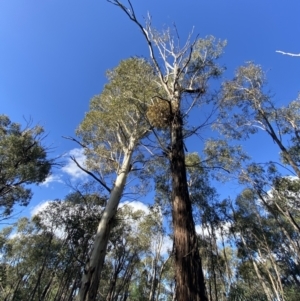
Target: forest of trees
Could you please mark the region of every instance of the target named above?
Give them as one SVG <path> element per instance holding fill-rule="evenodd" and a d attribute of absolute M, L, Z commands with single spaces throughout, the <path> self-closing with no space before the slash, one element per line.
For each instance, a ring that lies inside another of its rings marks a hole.
<path fill-rule="evenodd" d="M 0 299 L 7 301 L 133 301 L 300 301 L 300 97 L 284 106 L 278 106 L 268 91 L 266 75 L 262 67 L 251 62 L 237 68 L 232 80 L 221 79 L 225 68 L 217 63 L 227 43 L 211 36 L 192 40 L 192 36 L 180 47 L 180 39 L 172 29 L 160 32 L 151 27 L 151 19 L 144 27 L 137 18 L 130 2 L 127 7 L 117 0 L 107 0 L 124 12 L 142 33 L 149 49 L 149 59 L 134 57 L 121 61 L 119 65 L 107 72 L 107 83 L 100 94 L 92 98 L 89 109 L 76 131 L 76 137 L 67 137 L 83 149 L 86 160 L 83 165 L 75 157 L 71 158 L 78 168 L 88 175 L 87 181 L 73 186 L 73 191 L 63 199 L 54 200 L 31 218 L 23 217 L 0 230 Z M 0 220 L 9 221 L 15 205 L 28 206 L 32 195 L 29 185 L 42 183 L 50 173 L 57 160 L 49 158 L 49 151 L 43 144 L 43 128 L 29 124 L 24 129 L 4 115 L 0 115 Z M 272 147 L 276 146 L 278 159 L 270 161 L 255 161 L 242 145 L 256 135 L 263 135 Z M 188 151 L 186 146 L 190 138 L 198 139 L 203 131 L 210 133 L 201 152 Z M 240 193 L 224 198 L 218 190 L 219 185 L 225 187 L 234 182 Z M 144 209 L 134 209 L 134 201 L 145 202 Z"/>

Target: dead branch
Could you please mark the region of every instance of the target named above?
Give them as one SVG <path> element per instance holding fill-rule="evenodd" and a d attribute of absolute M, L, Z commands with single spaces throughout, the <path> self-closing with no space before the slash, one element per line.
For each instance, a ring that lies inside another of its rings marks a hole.
<path fill-rule="evenodd" d="M 97 177 L 91 172 L 86 169 L 79 164 L 75 157 L 72 156 L 70 157 L 71 159 L 77 166 L 78 167 L 83 171 L 89 175 L 102 185 L 109 193 L 111 193 L 111 189 L 106 185 L 104 181 L 103 181 Z"/>
<path fill-rule="evenodd" d="M 296 57 L 300 57 L 300 53 L 298 54 L 291 53 L 287 52 L 279 51 L 281 50 L 276 50 L 277 53 L 280 53 L 284 55 L 292 56 Z"/>

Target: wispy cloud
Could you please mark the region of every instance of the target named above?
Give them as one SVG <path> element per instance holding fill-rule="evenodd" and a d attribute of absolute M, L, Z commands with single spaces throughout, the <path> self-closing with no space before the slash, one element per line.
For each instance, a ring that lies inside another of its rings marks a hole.
<path fill-rule="evenodd" d="M 173 241 L 169 236 L 165 235 L 163 238 L 163 240 L 161 250 L 161 255 L 165 255 L 172 251 L 173 247 Z"/>
<path fill-rule="evenodd" d="M 151 213 L 147 205 L 139 201 L 135 201 L 129 202 L 130 201 L 125 201 L 120 204 L 119 208 L 121 208 L 126 206 L 130 207 L 133 211 L 139 211 L 139 210 L 143 211 L 146 215 L 151 214 Z M 173 246 L 173 240 L 167 235 L 163 235 L 163 237 L 161 237 L 162 241 L 162 243 L 161 247 L 160 254 L 164 256 L 166 255 L 172 250 Z M 157 247 L 157 240 L 153 236 L 153 240 L 151 248 L 154 254 Z M 138 222 L 133 220 L 132 222 L 131 220 L 131 225 L 133 226 L 135 225 L 137 229 L 138 227 Z"/>
<path fill-rule="evenodd" d="M 218 244 L 222 242 L 222 234 L 225 241 L 228 239 L 228 235 L 229 229 L 231 225 L 229 222 L 226 222 L 226 223 L 222 225 L 222 229 L 220 228 L 216 228 L 214 229 L 214 233 L 216 236 L 217 242 Z M 197 234 L 202 236 L 206 236 L 207 237 L 211 235 L 211 230 L 207 230 L 209 229 L 207 227 L 203 227 L 200 225 L 196 225 L 195 228 Z"/>
<path fill-rule="evenodd" d="M 86 159 L 83 149 L 75 148 L 68 152 L 67 156 L 69 157 L 67 163 L 62 169 L 62 171 L 69 175 L 71 178 L 71 180 L 76 180 L 83 179 L 87 177 L 87 174 L 78 167 L 75 163 L 70 157 L 74 157 L 79 164 L 84 167 L 85 167 L 85 163 Z"/>
<path fill-rule="evenodd" d="M 56 224 L 53 228 L 53 223 L 49 217 L 49 216 L 46 215 L 42 222 L 44 225 L 48 226 L 48 228 L 52 230 L 55 235 L 60 238 L 63 239 L 66 237 L 67 233 L 65 230 L 65 227 L 62 225 L 61 224 L 58 228 Z M 54 202 L 53 200 L 45 200 L 47 201 L 42 201 L 41 203 L 37 205 L 33 208 L 32 209 L 30 213 L 31 213 L 31 217 L 32 217 L 40 213 L 41 214 L 50 206 L 50 204 Z"/>
<path fill-rule="evenodd" d="M 196 232 L 198 235 L 209 236 L 209 234 L 208 229 L 203 227 L 200 225 L 196 225 L 195 228 Z"/>
<path fill-rule="evenodd" d="M 43 201 L 34 207 L 32 208 L 30 212 L 31 216 L 32 217 L 38 214 L 39 213 L 43 212 L 51 202 L 54 202 L 50 200 L 46 200 L 44 201 Z"/>
<path fill-rule="evenodd" d="M 139 210 L 143 211 L 147 214 L 151 213 L 150 212 L 149 208 L 143 203 L 138 201 L 134 201 L 130 202 L 128 201 L 124 201 L 126 202 L 122 202 L 119 206 L 119 208 L 121 208 L 125 206 L 131 207 L 133 211 L 137 211 Z"/>
<path fill-rule="evenodd" d="M 50 187 L 48 186 L 52 183 L 63 183 L 63 182 L 60 175 L 51 175 L 47 177 L 44 182 L 41 183 L 41 186 Z"/>

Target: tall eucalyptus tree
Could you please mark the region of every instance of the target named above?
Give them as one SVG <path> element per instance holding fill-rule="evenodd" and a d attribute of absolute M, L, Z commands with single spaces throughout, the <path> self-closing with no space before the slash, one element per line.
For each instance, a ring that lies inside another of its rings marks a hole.
<path fill-rule="evenodd" d="M 134 9 L 130 0 L 127 8 L 120 0 L 107 0 L 121 9 L 135 23 L 142 32 L 148 46 L 151 59 L 158 78 L 159 85 L 165 91 L 165 97 L 157 98 L 147 112 L 147 116 L 156 134 L 159 129 L 165 133 L 164 140 L 159 142 L 169 161 L 172 181 L 172 214 L 174 237 L 175 271 L 176 277 L 176 301 L 206 301 L 207 297 L 198 248 L 194 222 L 192 214 L 192 206 L 188 190 L 185 160 L 185 147 L 184 140 L 198 130 L 201 125 L 189 130 L 186 124 L 187 118 L 191 110 L 200 104 L 206 94 L 208 80 L 219 76 L 223 69 L 215 64 L 215 60 L 221 55 L 224 43 L 211 37 L 204 39 L 197 38 L 192 42 L 190 36 L 184 45 L 180 47 L 179 39 L 173 38 L 170 30 L 160 33 L 151 27 L 151 19 L 144 27 L 137 18 Z"/>
<path fill-rule="evenodd" d="M 78 297 L 80 301 L 89 300 L 95 300 L 100 280 L 100 276 L 104 261 L 110 232 L 116 212 L 124 191 L 128 175 L 139 167 L 142 159 L 140 140 L 149 134 L 150 125 L 145 118 L 146 111 L 151 100 L 160 95 L 160 88 L 157 84 L 157 78 L 151 65 L 142 58 L 133 58 L 122 61 L 116 69 L 106 72 L 109 82 L 104 88 L 101 94 L 96 96 L 91 100 L 90 109 L 76 132 L 80 138 L 79 142 L 84 148 L 87 161 L 85 166 L 80 165 L 73 157 L 74 162 L 83 170 L 99 182 L 109 195 L 101 220 L 98 227 L 92 252 L 86 264 Z"/>

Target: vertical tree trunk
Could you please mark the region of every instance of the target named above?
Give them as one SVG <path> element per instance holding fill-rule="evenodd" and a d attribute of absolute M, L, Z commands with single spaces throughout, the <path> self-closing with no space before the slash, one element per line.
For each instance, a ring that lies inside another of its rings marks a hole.
<path fill-rule="evenodd" d="M 55 274 L 56 273 L 52 272 L 50 280 L 48 282 L 44 288 L 40 297 L 39 296 L 39 301 L 44 301 L 51 285 L 53 281 Z"/>
<path fill-rule="evenodd" d="M 110 196 L 98 227 L 91 255 L 86 265 L 82 278 L 81 286 L 78 297 L 78 301 L 92 301 L 96 300 L 100 279 L 101 271 L 103 266 L 106 253 L 106 250 L 112 225 L 113 219 L 115 217 L 120 200 L 126 183 L 126 179 L 129 172 L 133 148 L 131 144 L 129 150 L 125 154 L 121 169 L 116 179 L 114 187 L 111 192 Z"/>
<path fill-rule="evenodd" d="M 113 274 L 110 279 L 109 282 L 109 288 L 108 293 L 106 297 L 106 301 L 111 301 L 114 299 L 114 295 L 115 295 L 117 281 L 119 274 L 121 271 L 124 265 L 125 260 L 125 253 L 124 253 L 120 255 L 120 257 L 116 260 L 114 269 Z"/>
<path fill-rule="evenodd" d="M 158 275 L 157 288 L 156 299 L 154 300 L 158 301 L 160 300 L 159 297 L 160 297 L 162 280 L 161 281 L 163 273 L 167 263 L 170 260 L 171 256 L 170 254 L 169 257 L 163 262 Z"/>
<path fill-rule="evenodd" d="M 266 285 L 262 276 L 259 270 L 254 258 L 250 255 L 250 258 L 251 260 L 255 271 L 258 279 L 260 283 L 261 284 L 268 301 L 272 301 L 273 298 L 272 297 L 269 289 Z M 240 236 L 244 247 L 246 248 L 249 253 L 249 248 L 248 248 L 243 236 L 243 234 L 242 232 Z M 251 254 L 250 252 L 249 254 Z"/>
<path fill-rule="evenodd" d="M 175 268 L 176 282 L 176 301 L 208 301 L 207 297 L 200 255 L 199 253 L 195 228 L 192 212 L 192 207 L 189 195 L 187 183 L 184 148 L 184 143 L 182 131 L 183 125 L 182 117 L 179 110 L 173 114 L 175 115 L 171 125 L 171 147 L 170 160 L 172 180 L 172 213 L 173 219 L 174 241 Z"/>
<path fill-rule="evenodd" d="M 151 280 L 151 284 L 149 296 L 148 301 L 154 301 L 154 298 L 157 285 L 156 283 L 157 265 L 157 254 L 155 254 L 155 258 L 153 258 L 152 263 Z"/>
<path fill-rule="evenodd" d="M 74 277 L 73 278 L 73 283 L 69 292 L 69 294 L 66 300 L 69 301 L 74 301 L 74 296 L 76 296 L 76 291 L 80 286 L 81 275 L 81 271 L 80 269 L 76 272 L 76 276 Z"/>
<path fill-rule="evenodd" d="M 215 296 L 214 301 L 218 301 L 217 284 L 216 274 L 216 270 L 215 261 L 213 257 L 214 253 L 213 254 L 213 249 L 216 245 L 216 242 L 213 247 L 213 245 L 212 240 L 214 236 L 214 232 L 213 227 L 210 223 L 211 231 L 210 233 L 209 228 L 209 226 L 207 227 L 208 229 L 210 245 L 210 250 L 211 266 L 213 275 L 214 291 Z M 217 248 L 215 248 L 216 253 L 217 255 Z"/>
<path fill-rule="evenodd" d="M 157 291 L 160 279 L 161 276 L 158 271 L 158 264 L 161 253 L 162 244 L 163 240 L 163 237 L 160 232 L 159 235 L 157 243 L 155 250 L 154 258 L 152 259 L 151 270 L 151 286 L 148 301 L 154 301 L 155 299 L 155 295 L 159 294 L 158 293 L 158 291 Z M 157 279 L 157 275 L 158 277 L 159 279 Z"/>
<path fill-rule="evenodd" d="M 6 294 L 8 295 L 6 296 L 4 301 L 10 300 L 14 301 L 12 300 L 15 300 L 15 296 L 17 292 L 21 282 L 22 282 L 22 278 L 21 276 L 17 282 L 16 286 L 14 290 L 11 298 L 8 297 L 10 297 L 10 293 Z"/>
<path fill-rule="evenodd" d="M 37 290 L 40 285 L 41 280 L 43 275 L 43 273 L 45 269 L 47 261 L 50 251 L 49 252 L 50 248 L 53 238 L 53 236 L 52 233 L 49 239 L 49 243 L 48 247 L 49 249 L 44 258 L 42 266 L 38 275 L 38 277 L 36 283 L 29 300 L 31 301 L 34 300 L 35 295 Z"/>

